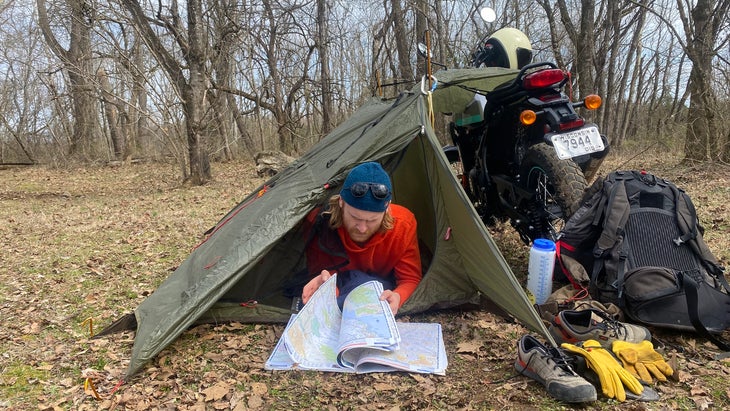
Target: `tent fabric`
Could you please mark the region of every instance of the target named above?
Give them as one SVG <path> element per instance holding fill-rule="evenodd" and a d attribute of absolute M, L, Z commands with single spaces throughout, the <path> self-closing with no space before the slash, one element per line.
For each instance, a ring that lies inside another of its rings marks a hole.
<path fill-rule="evenodd" d="M 429 121 L 428 100 L 416 86 L 413 91 L 404 93 L 394 101 L 371 100 L 309 151 L 248 196 L 216 224 L 205 241 L 134 311 L 137 328 L 126 378 L 135 374 L 151 359 L 192 325 L 205 322 L 226 321 L 257 322 L 286 322 L 291 314 L 292 297 L 287 292 L 307 279 L 301 273 L 304 266 L 302 220 L 307 213 L 337 192 L 349 169 L 362 162 L 378 160 L 392 176 L 394 202 L 408 207 L 416 215 L 425 273 L 422 282 L 398 313 L 405 314 L 477 301 L 483 295 L 531 329 L 539 332 L 552 341 L 541 320 L 465 194 L 446 159 Z M 463 90 L 442 81 L 433 94 L 434 105 L 456 100 Z M 491 76 L 479 72 L 480 80 L 499 84 L 506 79 L 504 71 L 498 71 Z M 451 73 L 445 77 L 455 84 L 469 80 Z"/>
<path fill-rule="evenodd" d="M 433 101 L 434 111 L 442 113 L 457 113 L 462 112 L 474 97 L 474 90 L 479 90 L 484 92 L 492 90 L 498 86 L 514 79 L 519 70 L 496 67 L 477 69 L 456 69 L 442 70 L 435 73 L 437 88 L 433 94 Z"/>

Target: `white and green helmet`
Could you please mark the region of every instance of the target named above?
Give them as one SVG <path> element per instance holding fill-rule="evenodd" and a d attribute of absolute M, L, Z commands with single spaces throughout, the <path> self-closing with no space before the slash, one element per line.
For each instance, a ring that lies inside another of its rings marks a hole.
<path fill-rule="evenodd" d="M 489 52 L 485 54 L 485 58 L 480 62 L 486 66 L 520 69 L 531 62 L 532 58 L 532 47 L 529 38 L 520 30 L 513 28 L 503 28 L 493 33 L 486 41 L 484 46 Z"/>

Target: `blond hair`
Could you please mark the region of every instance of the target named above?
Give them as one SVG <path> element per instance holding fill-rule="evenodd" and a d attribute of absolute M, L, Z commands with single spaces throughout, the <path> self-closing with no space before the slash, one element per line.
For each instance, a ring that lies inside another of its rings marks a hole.
<path fill-rule="evenodd" d="M 335 195 L 331 196 L 328 202 L 328 208 L 322 213 L 328 215 L 329 215 L 329 225 L 331 229 L 336 229 L 342 226 L 343 222 L 343 211 L 338 200 L 342 197 L 338 194 Z M 379 232 L 384 232 L 393 228 L 394 226 L 394 218 L 388 209 L 387 209 L 383 218 Z"/>

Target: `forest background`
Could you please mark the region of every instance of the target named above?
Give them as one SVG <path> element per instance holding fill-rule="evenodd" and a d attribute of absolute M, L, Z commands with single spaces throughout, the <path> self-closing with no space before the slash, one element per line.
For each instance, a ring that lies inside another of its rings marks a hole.
<path fill-rule="evenodd" d="M 359 0 L 192 0 L 188 1 L 8 0 L 0 5 L 0 155 L 0 163 L 64 165 L 136 161 L 173 162 L 179 166 L 180 178 L 197 186 L 213 178 L 216 162 L 252 158 L 259 152 L 272 149 L 295 157 L 310 148 L 370 97 L 391 97 L 419 82 L 427 69 L 415 50 L 427 31 L 434 60 L 450 67 L 467 67 L 471 54 L 486 35 L 504 26 L 517 27 L 532 40 L 536 60 L 552 61 L 571 73 L 570 91 L 576 99 L 594 92 L 604 97 L 604 107 L 593 115 L 614 148 L 639 146 L 678 151 L 689 160 L 729 162 L 730 156 L 728 105 L 730 94 L 729 0 L 653 0 L 617 1 L 557 0 L 479 2 L 475 0 Z M 496 9 L 498 18 L 493 24 L 480 20 L 478 10 L 485 5 Z M 441 139 L 449 138 L 443 125 Z"/>
<path fill-rule="evenodd" d="M 415 316 L 409 320 L 443 323 L 450 362 L 448 378 L 401 375 L 336 376 L 318 373 L 268 373 L 261 369 L 283 326 L 230 324 L 197 327 L 182 335 L 131 383 L 118 387 L 132 345 L 130 333 L 92 341 L 89 332 L 133 309 L 186 257 L 207 228 L 264 180 L 254 172 L 252 158 L 261 151 L 276 150 L 297 157 L 371 97 L 392 97 L 418 83 L 425 69 L 414 48 L 428 30 L 435 60 L 451 67 L 467 67 L 470 54 L 485 36 L 504 25 L 520 28 L 532 41 L 537 60 L 553 61 L 572 74 L 569 91 L 577 98 L 596 92 L 604 98 L 604 107 L 592 115 L 614 147 L 601 172 L 617 168 L 646 168 L 679 184 L 696 200 L 708 243 L 723 264 L 730 262 L 730 232 L 728 228 L 730 53 L 728 34 L 730 0 L 584 1 L 456 1 L 231 0 L 152 1 L 6 0 L 0 4 L 0 318 L 0 408 L 11 409 L 494 409 L 554 409 L 567 407 L 551 399 L 538 383 L 514 373 L 515 340 L 526 331 L 518 324 L 484 311 L 447 311 Z M 713 361 L 715 347 L 693 335 L 657 331 L 654 336 L 677 366 L 676 381 L 658 385 L 660 402 L 622 404 L 603 398 L 593 409 L 725 409 L 730 406 L 729 361 Z M 508 226 L 490 230 L 515 274 L 525 274 L 527 249 Z M 478 8 L 487 5 L 498 11 L 498 21 L 488 25 L 478 17 Z M 449 138 L 443 125 L 440 138 Z"/>

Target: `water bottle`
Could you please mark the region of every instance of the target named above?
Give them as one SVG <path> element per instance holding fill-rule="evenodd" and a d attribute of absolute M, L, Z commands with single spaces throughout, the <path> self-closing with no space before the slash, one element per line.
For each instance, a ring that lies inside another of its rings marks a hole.
<path fill-rule="evenodd" d="M 535 298 L 535 304 L 544 304 L 552 292 L 553 273 L 556 247 L 554 242 L 548 239 L 535 239 L 531 248 L 528 267 L 528 276 L 527 287 L 530 292 Z"/>

